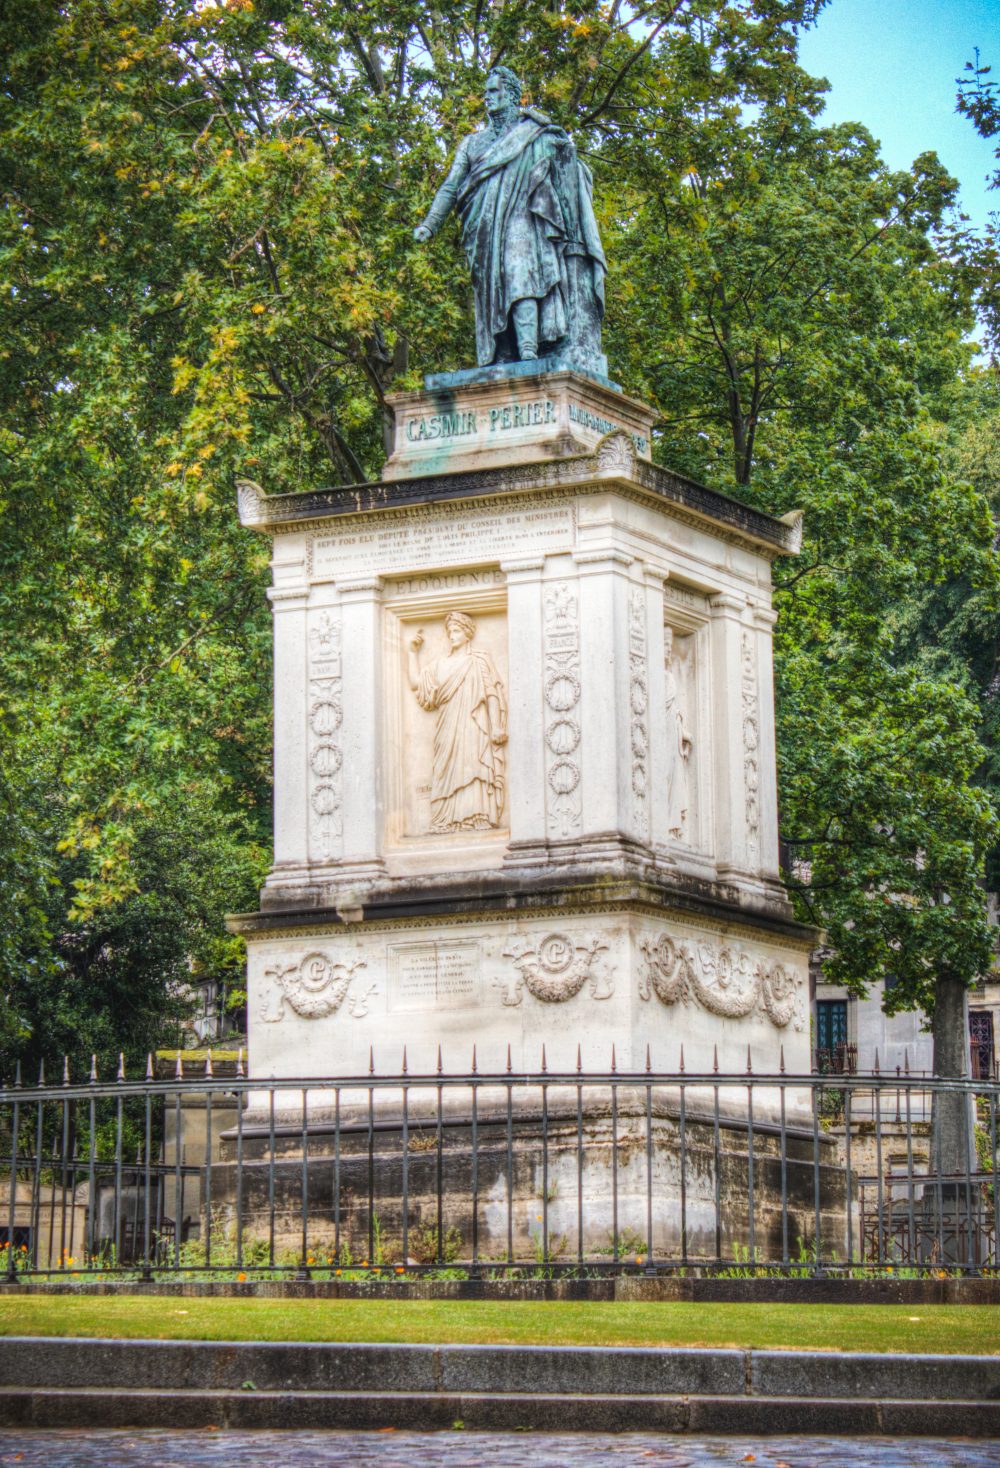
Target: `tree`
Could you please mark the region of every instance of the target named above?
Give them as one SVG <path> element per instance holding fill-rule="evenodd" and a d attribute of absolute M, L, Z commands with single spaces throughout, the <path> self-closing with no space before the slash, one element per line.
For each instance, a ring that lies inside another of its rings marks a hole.
<path fill-rule="evenodd" d="M 934 1030 L 938 1070 L 954 1066 L 954 997 L 990 967 L 994 945 L 981 886 L 984 858 L 995 839 L 995 792 L 982 787 L 981 719 L 969 676 L 969 640 L 945 663 L 912 637 L 912 619 L 930 597 L 952 596 L 959 585 L 984 608 L 997 606 L 998 576 L 988 499 L 966 480 L 943 439 L 942 424 L 968 376 L 977 266 L 962 240 L 944 233 L 956 187 L 931 154 L 918 158 L 908 174 L 887 170 L 870 136 L 859 126 L 819 127 L 815 86 L 791 78 L 787 90 L 753 117 L 696 140 L 686 180 L 654 166 L 625 236 L 628 273 L 644 303 L 643 359 L 630 364 L 666 417 L 661 453 L 693 474 L 773 511 L 806 510 L 802 559 L 776 569 L 776 662 L 782 837 L 791 857 L 788 880 L 800 913 L 826 931 L 826 976 L 860 994 L 882 979 L 889 1011 L 915 1007 L 951 1020 Z"/>
<path fill-rule="evenodd" d="M 1000 357 L 1000 217 L 993 212 L 980 236 L 972 235 L 968 237 L 975 250 L 978 273 L 977 305 L 986 336 L 986 343 L 992 352 L 994 367 Z M 966 63 L 963 76 L 957 79 L 958 92 L 956 102 L 958 112 L 968 118 L 984 139 L 1000 138 L 1000 85 L 992 79 L 992 66 L 981 64 L 979 49 L 975 48 L 974 61 Z M 997 150 L 998 166 L 988 183 L 992 190 L 1000 189 L 1000 146 Z"/>
<path fill-rule="evenodd" d="M 0 259 L 8 288 L 0 298 L 0 612 L 8 651 L 2 760 L 18 835 L 12 883 L 39 893 L 38 919 L 20 931 L 9 973 L 32 1045 L 62 1022 L 24 989 L 33 963 L 71 977 L 65 1015 L 101 993 L 100 1046 L 148 1044 L 162 981 L 189 961 L 232 967 L 239 952 L 211 948 L 224 903 L 247 906 L 266 851 L 270 760 L 264 551 L 234 523 L 232 479 L 247 472 L 273 492 L 378 475 L 391 416 L 387 393 L 467 358 L 469 302 L 453 225 L 422 249 L 411 238 L 456 141 L 478 117 L 484 72 L 500 60 L 536 83 L 531 100 L 572 129 L 591 168 L 610 262 L 607 348 L 625 385 L 664 409 L 658 457 L 775 512 L 804 506 L 808 536 L 801 562 L 781 570 L 778 658 L 783 832 L 800 853 L 799 911 L 825 925 L 852 985 L 899 973 L 893 1003 L 930 1003 L 932 974 L 961 959 L 963 980 L 983 960 L 985 926 L 977 878 L 992 815 L 969 778 L 977 763 L 976 710 L 954 670 L 929 665 L 909 648 L 905 612 L 926 585 L 963 577 L 987 599 L 995 586 L 989 519 L 981 497 L 949 473 L 930 405 L 962 376 L 977 264 L 961 244 L 947 254 L 934 244 L 954 187 L 932 156 L 893 174 L 863 129 L 818 126 L 822 87 L 796 65 L 796 33 L 819 13 L 819 0 L 657 0 L 647 8 L 589 1 L 557 13 L 539 4 L 358 7 L 335 0 L 77 0 L 11 0 L 0 102 Z M 132 1031 L 115 1012 L 123 973 L 150 997 Z M 166 873 L 161 832 L 177 843 L 179 871 L 203 870 L 155 901 Z"/>
<path fill-rule="evenodd" d="M 777 86 L 793 27 L 817 7 L 766 0 L 752 10 L 700 0 L 635 8 L 588 3 L 570 16 L 536 5 L 359 11 L 339 2 L 155 0 L 15 0 L 7 7 L 0 112 L 0 259 L 7 288 L 0 301 L 0 553 L 6 658 L 3 764 L 19 836 L 9 901 L 38 892 L 38 921 L 18 929 L 5 974 L 15 1030 L 5 1057 L 63 1045 L 137 1048 L 153 1042 L 157 999 L 191 953 L 202 963 L 231 964 L 197 933 L 221 930 L 222 905 L 249 906 L 266 850 L 270 754 L 264 552 L 234 524 L 232 479 L 248 471 L 274 491 L 376 475 L 384 453 L 387 388 L 415 385 L 410 358 L 425 369 L 462 360 L 466 290 L 453 240 L 417 251 L 410 236 L 455 140 L 478 115 L 484 70 L 499 59 L 545 78 L 534 100 L 570 122 L 606 179 L 637 158 L 636 132 L 649 129 L 664 147 L 683 124 L 689 60 L 708 34 L 716 36 L 715 96 L 733 111 Z M 164 831 L 178 842 L 179 870 L 191 872 L 195 845 L 212 865 L 197 893 L 177 883 L 160 902 Z M 124 972 L 143 997 L 133 1024 L 115 997 Z M 72 1024 L 90 1005 L 101 1023 Z M 158 935 L 140 943 L 139 928 L 152 922 Z"/>

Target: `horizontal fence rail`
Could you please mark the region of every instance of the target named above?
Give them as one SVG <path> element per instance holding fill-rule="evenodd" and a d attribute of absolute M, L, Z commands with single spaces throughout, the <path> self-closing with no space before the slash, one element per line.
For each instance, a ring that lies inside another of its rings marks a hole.
<path fill-rule="evenodd" d="M 1000 1204 L 996 1184 L 999 1085 L 994 1081 L 950 1081 L 904 1074 L 781 1074 L 602 1071 L 466 1073 L 366 1074 L 340 1078 L 249 1079 L 240 1058 L 231 1075 L 213 1075 L 211 1059 L 167 1078 L 99 1080 L 94 1066 L 85 1082 L 0 1088 L 0 1279 L 215 1279 L 584 1278 L 626 1272 L 847 1277 L 991 1273 L 1000 1270 Z"/>

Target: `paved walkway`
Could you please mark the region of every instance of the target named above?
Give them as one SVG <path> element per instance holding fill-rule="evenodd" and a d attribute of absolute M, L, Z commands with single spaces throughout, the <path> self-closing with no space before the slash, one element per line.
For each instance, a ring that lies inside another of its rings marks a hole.
<path fill-rule="evenodd" d="M 931 1439 L 823 1438 L 790 1437 L 783 1439 L 722 1438 L 701 1440 L 642 1434 L 608 1437 L 595 1435 L 370 1432 L 271 1432 L 73 1431 L 0 1431 L 0 1465 L 21 1468 L 217 1468 L 277 1468 L 446 1468 L 481 1468 L 486 1461 L 498 1468 L 931 1468 L 1000 1468 L 1000 1442 Z"/>

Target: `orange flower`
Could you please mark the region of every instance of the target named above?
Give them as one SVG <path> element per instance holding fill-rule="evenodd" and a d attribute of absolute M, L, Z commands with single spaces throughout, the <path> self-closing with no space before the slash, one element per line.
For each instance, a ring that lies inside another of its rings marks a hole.
<path fill-rule="evenodd" d="M 237 1276 L 238 1281 L 242 1282 L 246 1281 L 247 1277 L 246 1273 L 241 1271 Z"/>

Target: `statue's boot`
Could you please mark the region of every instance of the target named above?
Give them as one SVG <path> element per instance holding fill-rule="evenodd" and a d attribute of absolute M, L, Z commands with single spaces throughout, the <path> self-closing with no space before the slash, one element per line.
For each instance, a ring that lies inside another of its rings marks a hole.
<path fill-rule="evenodd" d="M 538 356 L 539 315 L 537 301 L 533 299 L 524 299 L 515 303 L 512 312 L 520 360 L 535 360 Z"/>

